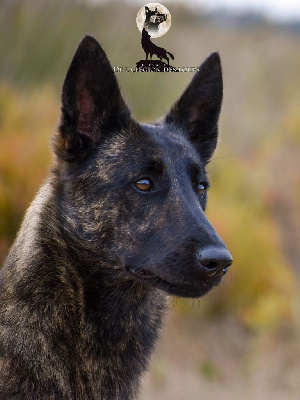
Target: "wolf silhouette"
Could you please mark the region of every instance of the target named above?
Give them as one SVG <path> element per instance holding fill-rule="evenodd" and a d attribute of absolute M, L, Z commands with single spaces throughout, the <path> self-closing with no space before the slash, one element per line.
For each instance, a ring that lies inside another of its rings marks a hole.
<path fill-rule="evenodd" d="M 146 55 L 146 60 L 148 60 L 148 55 L 150 55 L 151 60 L 154 53 L 161 61 L 163 57 L 167 62 L 169 66 L 169 59 L 167 55 L 168 53 L 172 60 L 174 60 L 174 55 L 171 53 L 165 50 L 164 48 L 156 46 L 150 39 L 151 37 L 145 28 L 143 28 L 142 32 L 142 36 L 141 43 L 144 51 Z"/>

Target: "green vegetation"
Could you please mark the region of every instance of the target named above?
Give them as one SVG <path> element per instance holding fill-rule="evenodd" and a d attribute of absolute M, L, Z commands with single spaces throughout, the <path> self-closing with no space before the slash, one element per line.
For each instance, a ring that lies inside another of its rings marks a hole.
<path fill-rule="evenodd" d="M 209 167 L 212 186 L 207 214 L 234 256 L 234 263 L 222 286 L 200 303 L 200 307 L 191 308 L 190 301 L 179 300 L 174 303 L 177 315 L 200 314 L 209 316 L 234 314 L 248 327 L 260 331 L 272 331 L 280 327 L 289 328 L 299 325 L 299 238 L 300 224 L 299 207 L 300 191 L 299 170 L 300 118 L 299 114 L 300 92 L 300 55 L 299 51 L 300 37 L 285 33 L 272 26 L 240 27 L 224 27 L 170 6 L 173 25 L 168 34 L 155 42 L 174 53 L 177 66 L 197 66 L 212 51 L 219 49 L 223 61 L 225 96 L 220 128 L 221 140 L 217 151 Z M 20 223 L 25 210 L 50 167 L 51 159 L 49 144 L 59 117 L 59 89 L 70 60 L 81 37 L 86 33 L 94 35 L 104 47 L 113 65 L 134 67 L 136 62 L 144 56 L 140 43 L 140 35 L 135 25 L 137 8 L 124 4 L 121 10 L 115 2 L 94 6 L 78 1 L 0 1 L 0 261 L 3 261 Z M 144 74 L 118 73 L 120 84 L 133 110 L 133 115 L 139 119 L 150 120 L 164 114 L 192 77 L 192 73 L 170 74 Z M 214 366 L 207 363 L 201 366 L 202 373 L 213 378 L 215 374 Z"/>

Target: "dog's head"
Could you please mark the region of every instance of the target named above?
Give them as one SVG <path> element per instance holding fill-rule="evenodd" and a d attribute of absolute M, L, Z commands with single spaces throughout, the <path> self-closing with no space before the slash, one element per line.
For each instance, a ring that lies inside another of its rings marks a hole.
<path fill-rule="evenodd" d="M 222 99 L 222 76 L 219 56 L 215 52 L 203 63 L 184 93 L 161 122 L 145 126 L 134 121 L 121 95 L 114 73 L 102 48 L 92 37 L 85 37 L 80 44 L 67 73 L 62 92 L 62 116 L 58 134 L 54 142 L 54 148 L 58 159 L 57 172 L 59 183 L 59 208 L 65 231 L 72 239 L 75 253 L 81 254 L 83 265 L 87 260 L 97 264 L 97 260 L 126 279 L 133 279 L 148 285 L 157 287 L 171 294 L 188 297 L 197 297 L 203 295 L 219 282 L 232 262 L 231 256 L 204 213 L 209 185 L 205 168 L 216 147 L 218 130 L 218 121 Z"/>
<path fill-rule="evenodd" d="M 159 12 L 156 16 L 155 21 L 156 24 L 159 24 L 165 21 L 166 21 L 167 17 L 167 15 L 165 14 L 159 14 Z"/>

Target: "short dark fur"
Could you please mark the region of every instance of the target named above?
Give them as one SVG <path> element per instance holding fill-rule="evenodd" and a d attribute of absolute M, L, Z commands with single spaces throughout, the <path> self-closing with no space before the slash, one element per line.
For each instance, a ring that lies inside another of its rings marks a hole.
<path fill-rule="evenodd" d="M 164 48 L 156 46 L 153 42 L 151 42 L 150 36 L 146 29 L 144 27 L 142 31 L 142 36 L 141 43 L 144 51 L 146 55 L 146 60 L 148 60 L 148 56 L 150 53 L 150 57 L 152 60 L 152 56 L 155 54 L 161 61 L 163 57 L 166 60 L 169 66 L 169 59 L 167 55 L 168 54 L 174 61 L 174 55 L 171 53 L 165 50 Z"/>
<path fill-rule="evenodd" d="M 1 272 L 0 319 L 0 399 L 132 400 L 137 398 L 141 376 L 145 370 L 161 326 L 166 304 L 166 293 L 188 297 L 201 297 L 220 281 L 231 261 L 225 246 L 205 216 L 206 193 L 198 194 L 198 185 L 208 186 L 205 167 L 217 144 L 217 126 L 222 98 L 222 77 L 219 57 L 214 53 L 206 60 L 182 96 L 162 122 L 151 125 L 140 125 L 131 118 L 106 55 L 94 38 L 86 36 L 81 42 L 68 71 L 63 87 L 61 122 L 53 143 L 56 159 L 52 172 L 28 210 L 19 233 Z M 151 191 L 139 191 L 136 182 L 144 177 L 152 181 Z M 203 258 L 211 248 L 217 249 L 217 263 Z M 225 251 L 227 262 L 216 268 Z"/>

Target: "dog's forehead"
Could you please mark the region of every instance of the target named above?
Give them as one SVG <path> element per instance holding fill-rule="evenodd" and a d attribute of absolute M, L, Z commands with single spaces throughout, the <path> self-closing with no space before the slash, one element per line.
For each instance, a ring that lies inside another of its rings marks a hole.
<path fill-rule="evenodd" d="M 201 161 L 199 155 L 196 150 L 192 144 L 188 139 L 182 130 L 176 127 L 161 125 L 141 125 L 142 129 L 150 136 L 154 144 L 161 152 L 161 156 L 164 160 L 166 158 L 179 159 L 183 160 L 184 159 L 188 160 L 192 163 L 201 164 Z"/>
<path fill-rule="evenodd" d="M 130 125 L 127 129 L 122 130 L 118 133 L 111 136 L 104 144 L 100 146 L 100 155 L 99 159 L 100 163 L 104 155 L 115 158 L 121 157 L 123 161 L 128 158 L 134 161 L 134 159 L 148 159 L 152 158 L 156 160 L 160 159 L 162 161 L 169 157 L 173 158 L 176 157 L 180 159 L 187 159 L 193 163 L 201 164 L 200 157 L 195 148 L 185 135 L 180 129 L 158 124 L 135 124 Z"/>
<path fill-rule="evenodd" d="M 191 165 L 198 165 L 202 170 L 202 163 L 199 155 L 194 147 L 181 130 L 162 125 L 144 125 L 135 123 L 112 135 L 101 145 L 93 163 L 89 167 L 91 174 L 97 174 L 101 173 L 102 178 L 111 179 L 116 175 L 129 175 L 144 171 L 152 171 L 153 169 L 160 173 L 165 170 L 171 171 L 181 169 L 181 173 L 187 170 L 186 166 Z"/>

